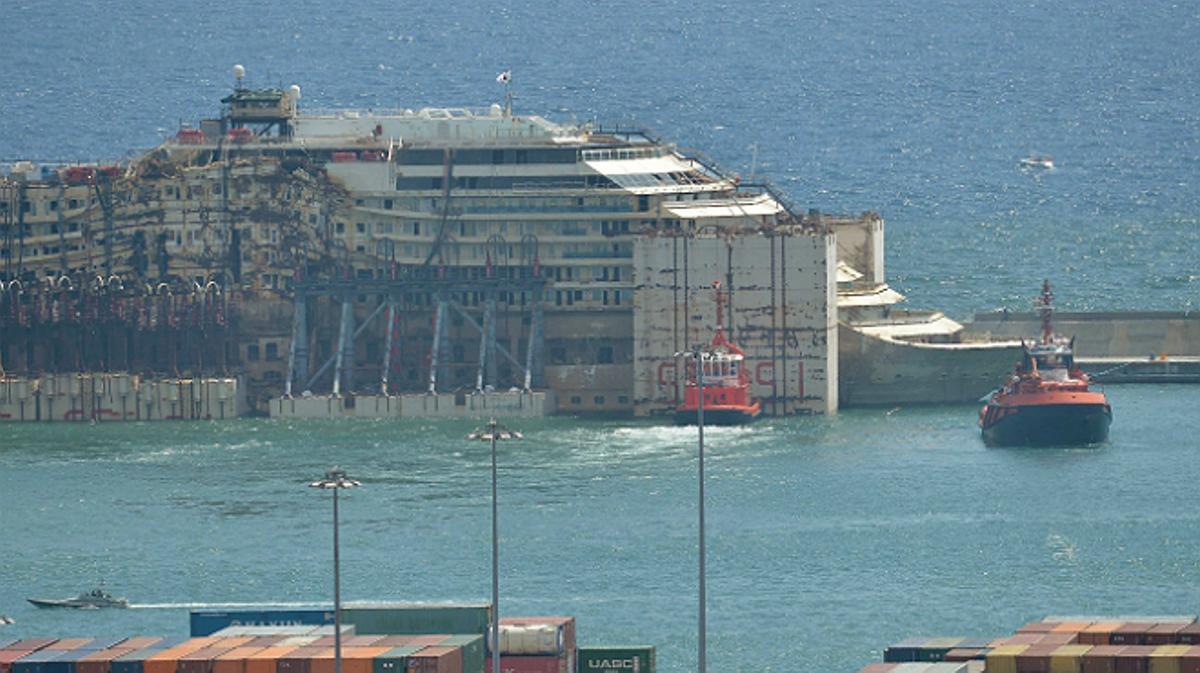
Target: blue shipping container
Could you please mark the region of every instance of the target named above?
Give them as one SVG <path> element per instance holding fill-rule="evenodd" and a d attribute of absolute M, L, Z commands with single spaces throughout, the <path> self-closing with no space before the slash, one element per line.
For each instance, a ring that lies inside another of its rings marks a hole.
<path fill-rule="evenodd" d="M 192 611 L 190 615 L 190 632 L 192 637 L 205 637 L 230 626 L 245 625 L 278 626 L 319 625 L 332 624 L 334 620 L 333 610 L 319 609 L 288 609 L 284 610 L 207 611 Z"/>
<path fill-rule="evenodd" d="M 11 669 L 12 673 L 50 673 L 48 668 L 49 664 L 59 657 L 69 653 L 67 651 L 57 650 L 41 650 L 23 657 L 15 662 L 14 661 Z"/>

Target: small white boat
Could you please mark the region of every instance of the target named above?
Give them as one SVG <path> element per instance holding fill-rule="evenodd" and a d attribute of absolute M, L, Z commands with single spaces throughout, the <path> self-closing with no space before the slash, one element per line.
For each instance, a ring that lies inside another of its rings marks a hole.
<path fill-rule="evenodd" d="M 1020 165 L 1022 168 L 1051 169 L 1055 168 L 1054 162 L 1052 157 L 1048 155 L 1033 155 L 1020 159 Z"/>

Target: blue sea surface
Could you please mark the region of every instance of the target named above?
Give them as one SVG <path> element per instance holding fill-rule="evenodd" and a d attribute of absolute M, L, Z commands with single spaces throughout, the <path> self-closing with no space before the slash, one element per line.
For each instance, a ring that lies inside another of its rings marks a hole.
<path fill-rule="evenodd" d="M 1023 309 L 1048 277 L 1063 309 L 1199 309 L 1200 296 L 1200 4 L 1082 0 L 767 3 L 631 1 L 278 3 L 0 0 L 0 160 L 109 160 L 150 148 L 185 122 L 216 115 L 234 63 L 246 65 L 251 86 L 302 85 L 304 106 L 377 108 L 490 104 L 504 95 L 495 74 L 512 68 L 517 111 L 562 120 L 640 123 L 743 174 L 769 175 L 802 207 L 834 211 L 878 210 L 888 221 L 888 279 L 914 303 L 962 317 L 1002 307 Z M 1119 385 L 1108 390 L 1116 413 L 1110 444 L 1097 450 L 989 451 L 979 441 L 972 407 L 843 412 L 836 417 L 777 420 L 710 434 L 709 642 L 712 671 L 856 671 L 891 641 L 917 634 L 996 635 L 1048 613 L 1190 613 L 1200 604 L 1200 539 L 1194 491 L 1200 480 L 1200 388 Z M 337 461 L 366 483 L 344 500 L 344 591 L 349 600 L 483 600 L 489 592 L 487 453 L 457 424 L 247 422 L 225 424 L 0 427 L 0 612 L 17 618 L 0 636 L 183 633 L 185 604 L 310 601 L 329 595 L 329 507 L 305 482 Z M 527 441 L 502 446 L 503 609 L 508 613 L 577 614 L 582 644 L 656 643 L 664 673 L 694 670 L 696 589 L 694 433 L 650 424 L 556 420 L 529 424 Z M 35 611 L 24 597 L 71 595 L 101 578 L 137 603 L 176 606 L 115 612 Z M 1020 170 L 1019 159 L 1035 153 L 1054 155 L 1053 171 Z"/>
<path fill-rule="evenodd" d="M 885 645 L 915 635 L 999 636 L 1046 614 L 1194 614 L 1200 604 L 1200 516 L 1196 512 L 1200 386 L 1109 386 L 1115 417 L 1109 444 L 1095 449 L 1001 450 L 982 446 L 972 406 L 845 411 L 836 416 L 767 420 L 747 428 L 710 428 L 706 435 L 709 654 L 712 671 L 846 672 L 880 658 Z M 490 596 L 490 456 L 487 444 L 467 441 L 465 423 L 247 420 L 229 423 L 4 425 L 0 449 L 0 611 L 17 619 L 0 637 L 157 634 L 186 634 L 188 606 L 328 600 L 331 595 L 331 502 L 307 483 L 338 462 L 364 483 L 341 499 L 342 591 L 346 600 L 483 601 Z M 662 673 L 695 671 L 697 621 L 697 458 L 695 428 L 560 418 L 520 424 L 527 438 L 499 446 L 502 612 L 509 615 L 568 614 L 577 616 L 581 644 L 656 644 Z M 38 610 L 23 599 L 73 595 L 101 580 L 142 608 L 102 611 Z"/>

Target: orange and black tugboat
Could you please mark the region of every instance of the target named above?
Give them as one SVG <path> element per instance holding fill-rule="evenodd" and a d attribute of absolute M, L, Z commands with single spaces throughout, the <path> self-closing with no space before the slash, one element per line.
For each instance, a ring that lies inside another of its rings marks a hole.
<path fill-rule="evenodd" d="M 735 425 L 750 422 L 760 414 L 761 402 L 751 399 L 749 375 L 746 370 L 744 352 L 735 344 L 726 339 L 723 324 L 724 297 L 719 282 L 714 282 L 717 306 L 717 328 L 708 349 L 699 353 L 703 371 L 701 379 L 697 377 L 696 357 L 689 357 L 683 403 L 677 406 L 675 413 L 675 422 L 682 425 L 697 423 L 701 389 L 703 393 L 703 411 L 705 424 L 724 425 Z"/>
<path fill-rule="evenodd" d="M 1073 353 L 1074 338 L 1068 340 L 1052 333 L 1052 295 L 1049 281 L 1044 281 L 1041 297 L 1036 302 L 1036 309 L 1041 318 L 1042 330 L 1040 341 L 1032 345 L 1024 344 L 1022 360 L 1004 386 L 992 394 L 980 412 L 979 423 L 985 443 L 992 446 L 1072 446 L 1098 444 L 1107 439 L 1112 413 L 1104 393 L 1089 389 L 1090 378 L 1075 365 Z"/>

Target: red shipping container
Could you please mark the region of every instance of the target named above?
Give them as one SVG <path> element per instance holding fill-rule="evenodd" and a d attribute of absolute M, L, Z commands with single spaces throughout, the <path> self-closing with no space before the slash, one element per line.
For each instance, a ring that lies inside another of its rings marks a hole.
<path fill-rule="evenodd" d="M 385 637 L 378 635 L 366 635 L 362 636 L 353 636 L 349 638 L 343 638 L 342 647 L 370 647 L 374 645 Z"/>
<path fill-rule="evenodd" d="M 408 673 L 464 673 L 462 651 L 460 647 L 427 647 L 419 652 L 407 658 L 407 667 Z"/>
<path fill-rule="evenodd" d="M 1099 645 L 1086 652 L 1081 660 L 1081 673 L 1115 673 L 1115 657 L 1125 647 L 1108 645 Z"/>
<path fill-rule="evenodd" d="M 900 664 L 894 663 L 872 663 L 860 669 L 859 673 L 888 673 Z"/>
<path fill-rule="evenodd" d="M 375 644 L 376 646 L 394 648 L 403 647 L 411 644 L 411 641 L 415 638 L 412 636 L 386 636 L 376 643 Z"/>
<path fill-rule="evenodd" d="M 565 673 L 566 659 L 562 656 L 502 656 L 500 659 L 501 673 Z M 489 673 L 493 670 L 490 656 L 485 659 L 485 666 L 484 673 Z"/>
<path fill-rule="evenodd" d="M 404 646 L 417 646 L 428 647 L 438 645 L 450 637 L 446 635 L 421 635 L 408 637 L 408 642 Z"/>
<path fill-rule="evenodd" d="M 71 638 L 59 640 L 48 646 L 44 649 L 51 650 L 74 651 L 95 640 L 94 638 Z"/>
<path fill-rule="evenodd" d="M 1180 658 L 1180 673 L 1200 673 L 1200 647 L 1192 646 Z"/>
<path fill-rule="evenodd" d="M 1037 633 L 1028 632 L 1017 634 L 1006 639 L 1006 644 L 1015 645 L 1023 644 L 1026 645 L 1035 645 L 1040 643 L 1042 639 L 1050 634 L 1047 633 Z"/>
<path fill-rule="evenodd" d="M 1193 623 L 1185 626 L 1178 634 L 1178 640 L 1180 644 L 1200 645 L 1200 623 Z"/>
<path fill-rule="evenodd" d="M 943 661 L 948 662 L 964 662 L 976 659 L 983 659 L 986 651 L 981 649 L 951 649 L 943 656 Z"/>
<path fill-rule="evenodd" d="M 1147 645 L 1167 645 L 1179 643 L 1179 635 L 1189 624 L 1185 622 L 1166 622 L 1156 624 L 1147 631 L 1145 639 Z"/>
<path fill-rule="evenodd" d="M 76 673 L 110 673 L 113 659 L 133 651 L 133 649 L 122 646 L 123 647 L 97 651 L 82 658 L 76 662 L 75 669 Z"/>
<path fill-rule="evenodd" d="M 1035 644 L 1040 645 L 1053 645 L 1058 646 L 1074 644 L 1078 642 L 1079 632 L 1069 631 L 1067 632 L 1054 632 L 1043 635 L 1041 639 Z"/>
<path fill-rule="evenodd" d="M 359 158 L 355 152 L 346 151 L 332 152 L 332 162 L 350 162 L 355 161 Z"/>
<path fill-rule="evenodd" d="M 6 651 L 23 651 L 25 654 L 42 649 L 56 642 L 56 639 L 50 638 L 31 638 L 18 641 L 5 648 Z"/>
<path fill-rule="evenodd" d="M 1016 667 L 1017 673 L 1050 673 L 1050 661 L 1051 655 L 1060 645 L 1034 645 L 1016 656 Z"/>
<path fill-rule="evenodd" d="M 144 637 L 135 637 L 127 639 L 120 644 L 122 648 L 129 648 L 133 650 L 145 649 L 163 640 L 163 637 Z"/>
<path fill-rule="evenodd" d="M 1126 646 L 1115 655 L 1115 673 L 1147 673 L 1149 666 L 1148 657 L 1158 648 L 1150 646 Z"/>
<path fill-rule="evenodd" d="M 1079 644 L 1098 645 L 1107 645 L 1111 644 L 1111 634 L 1118 630 L 1123 626 L 1123 622 L 1100 622 L 1092 625 L 1079 634 Z"/>
<path fill-rule="evenodd" d="M 1028 623 L 1017 629 L 1016 633 L 1049 633 L 1057 624 L 1052 622 L 1035 621 Z"/>
<path fill-rule="evenodd" d="M 1120 627 L 1110 635 L 1110 641 L 1113 644 L 1128 645 L 1144 645 L 1146 634 L 1155 624 L 1147 622 L 1129 622 Z"/>
<path fill-rule="evenodd" d="M 13 662 L 33 652 L 35 650 L 17 650 L 4 650 L 0 651 L 0 673 L 9 673 Z"/>

